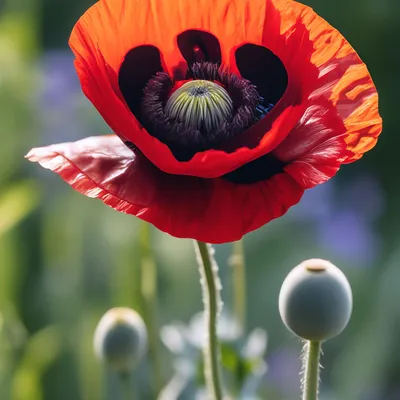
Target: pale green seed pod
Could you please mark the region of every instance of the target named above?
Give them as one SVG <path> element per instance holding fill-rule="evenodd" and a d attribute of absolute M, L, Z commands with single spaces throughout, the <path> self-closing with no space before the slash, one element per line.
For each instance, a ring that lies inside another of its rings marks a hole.
<path fill-rule="evenodd" d="M 196 129 L 203 129 L 209 134 L 230 117 L 233 110 L 233 102 L 228 93 L 221 85 L 207 80 L 192 80 L 184 84 L 178 89 L 172 93 L 165 106 L 165 112 L 170 118 L 174 118 L 183 123 L 188 127 Z"/>
<path fill-rule="evenodd" d="M 96 329 L 94 337 L 94 348 L 96 356 L 109 367 L 119 373 L 126 373 L 132 370 L 141 359 L 146 351 L 147 345 L 147 333 L 145 325 L 139 314 L 133 310 L 128 308 L 112 308 L 101 319 Z"/>
<path fill-rule="evenodd" d="M 312 341 L 324 341 L 341 333 L 348 323 L 352 312 L 352 293 L 350 285 L 342 271 L 328 261 L 319 259 L 312 259 L 303 262 L 292 270 L 288 275 L 282 285 L 279 298 L 279 309 L 282 320 L 288 329 L 301 338 Z"/>

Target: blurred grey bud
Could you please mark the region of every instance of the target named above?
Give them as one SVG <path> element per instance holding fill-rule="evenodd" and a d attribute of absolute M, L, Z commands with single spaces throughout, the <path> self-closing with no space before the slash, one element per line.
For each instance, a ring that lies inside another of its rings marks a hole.
<path fill-rule="evenodd" d="M 288 329 L 301 338 L 313 341 L 322 341 L 334 337 L 343 331 L 350 319 L 352 311 L 352 293 L 350 285 L 342 271 L 328 261 L 319 259 L 312 259 L 303 262 L 292 270 L 288 275 L 282 285 L 279 297 L 279 309 L 282 320 Z"/>
<path fill-rule="evenodd" d="M 108 366 L 118 372 L 122 373 L 129 372 L 142 359 L 147 347 L 147 333 L 145 325 L 139 314 L 133 310 L 128 308 L 112 308 L 101 319 L 96 329 L 94 337 L 94 348 L 96 356 Z"/>

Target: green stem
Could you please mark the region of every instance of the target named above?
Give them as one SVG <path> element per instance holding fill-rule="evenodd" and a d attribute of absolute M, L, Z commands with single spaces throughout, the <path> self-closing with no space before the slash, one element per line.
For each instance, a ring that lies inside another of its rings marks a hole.
<path fill-rule="evenodd" d="M 244 245 L 242 240 L 233 243 L 233 251 L 230 263 L 233 270 L 233 278 L 234 312 L 236 319 L 240 325 L 242 332 L 245 332 L 246 326 L 246 273 L 245 266 Z"/>
<path fill-rule="evenodd" d="M 303 400 L 318 400 L 319 377 L 320 367 L 321 342 L 317 341 L 308 341 L 305 345 L 303 361 L 304 380 L 303 383 Z"/>
<path fill-rule="evenodd" d="M 133 398 L 133 388 L 131 376 L 128 374 L 119 374 L 118 377 L 118 381 L 120 382 L 121 390 L 121 399 L 124 400 L 132 400 Z"/>
<path fill-rule="evenodd" d="M 205 310 L 205 316 L 207 328 L 207 340 L 204 349 L 204 371 L 206 382 L 208 392 L 213 400 L 222 400 L 222 388 L 220 367 L 219 363 L 220 351 L 217 333 L 217 328 L 218 316 L 222 307 L 222 302 L 220 297 L 221 283 L 218 274 L 218 267 L 213 256 L 213 251 L 212 246 L 197 240 L 195 248 L 201 277 L 201 283 L 203 295 L 203 299 Z"/>
<path fill-rule="evenodd" d="M 159 393 L 162 384 L 161 379 L 161 364 L 160 359 L 158 338 L 157 317 L 157 267 L 151 250 L 150 229 L 150 225 L 145 222 L 142 223 L 141 238 L 141 248 L 142 252 L 141 265 L 141 291 L 143 299 L 143 303 L 144 316 L 148 332 L 149 344 L 149 355 L 153 370 L 154 386 L 155 396 Z"/>

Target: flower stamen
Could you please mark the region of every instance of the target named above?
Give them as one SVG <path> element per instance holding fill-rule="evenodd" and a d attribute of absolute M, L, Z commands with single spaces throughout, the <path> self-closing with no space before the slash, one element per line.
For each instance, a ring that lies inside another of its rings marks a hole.
<path fill-rule="evenodd" d="M 149 80 L 144 90 L 139 120 L 151 135 L 157 138 L 168 146 L 178 160 L 183 161 L 188 161 L 198 152 L 204 151 L 212 148 L 221 149 L 232 139 L 243 132 L 266 115 L 273 106 L 266 103 L 252 83 L 238 76 L 223 70 L 219 65 L 207 62 L 196 63 L 190 66 L 185 82 L 172 80 L 166 72 L 158 72 L 153 78 Z"/>

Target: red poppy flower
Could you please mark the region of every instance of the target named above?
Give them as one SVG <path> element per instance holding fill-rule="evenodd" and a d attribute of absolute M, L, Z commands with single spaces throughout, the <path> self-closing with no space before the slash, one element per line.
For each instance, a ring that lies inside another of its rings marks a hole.
<path fill-rule="evenodd" d="M 382 127 L 376 90 L 366 67 L 344 37 L 308 7 L 291 0 L 174 0 L 100 0 L 83 15 L 73 30 L 70 45 L 76 56 L 76 67 L 83 90 L 116 135 L 87 138 L 74 143 L 65 143 L 32 150 L 27 157 L 56 172 L 75 189 L 88 196 L 98 198 L 117 210 L 132 214 L 177 237 L 187 237 L 213 243 L 232 241 L 282 215 L 301 198 L 304 191 L 331 178 L 343 163 L 353 162 L 374 146 Z"/>

